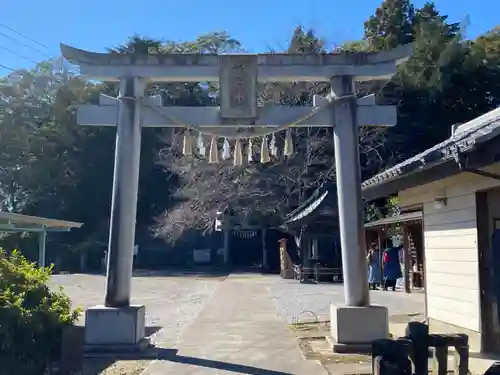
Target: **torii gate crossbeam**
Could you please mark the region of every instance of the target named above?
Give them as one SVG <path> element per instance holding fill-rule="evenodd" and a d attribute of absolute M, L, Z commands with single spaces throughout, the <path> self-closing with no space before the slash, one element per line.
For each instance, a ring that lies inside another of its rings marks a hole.
<path fill-rule="evenodd" d="M 142 335 L 122 336 L 99 333 L 103 324 L 120 324 L 121 330 L 137 332 L 137 324 L 144 321 L 144 306 L 129 306 L 139 170 L 141 127 L 165 127 L 180 126 L 170 118 L 178 118 L 202 131 L 217 129 L 222 136 L 233 133 L 240 127 L 267 128 L 278 127 L 307 113 L 309 117 L 295 126 L 334 126 L 335 157 L 346 306 L 331 306 L 332 336 L 339 343 L 367 343 L 374 339 L 388 337 L 388 316 L 386 307 L 370 306 L 365 259 L 365 244 L 358 144 L 359 126 L 388 126 L 396 124 L 396 111 L 394 107 L 377 106 L 373 95 L 356 100 L 354 86 L 355 81 L 389 79 L 396 71 L 397 65 L 411 54 L 412 45 L 377 53 L 282 54 L 202 55 L 124 55 L 113 53 L 93 53 L 62 45 L 61 50 L 66 59 L 80 66 L 80 72 L 90 78 L 121 83 L 118 99 L 102 96 L 99 106 L 78 106 L 78 120 L 81 125 L 100 126 L 117 126 L 117 135 L 107 275 L 106 307 L 87 311 L 87 341 L 96 344 L 116 343 L 137 344 L 134 340 Z M 164 107 L 158 98 L 145 97 L 145 88 L 148 83 L 161 82 L 200 82 L 217 80 L 220 84 L 220 108 Z M 268 106 L 260 108 L 257 104 L 257 83 L 267 81 L 283 82 L 302 81 L 326 81 L 331 83 L 331 92 L 326 98 L 316 97 L 314 106 L 323 108 L 315 113 L 317 108 Z M 128 317 L 133 310 L 133 324 L 119 317 L 122 310 Z"/>

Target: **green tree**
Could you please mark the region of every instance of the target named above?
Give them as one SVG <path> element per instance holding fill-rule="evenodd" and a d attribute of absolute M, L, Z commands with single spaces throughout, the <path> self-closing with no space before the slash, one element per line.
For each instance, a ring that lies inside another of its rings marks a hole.
<path fill-rule="evenodd" d="M 62 291 L 51 291 L 48 286 L 51 270 L 37 267 L 15 251 L 8 255 L 0 247 L 0 322 L 0 360 L 2 364 L 0 374 L 15 374 L 19 373 L 34 374 L 44 374 L 50 365 L 60 358 L 62 332 L 67 326 L 77 323 L 81 310 L 72 310 L 71 301 Z"/>
<path fill-rule="evenodd" d="M 58 61 L 40 63 L 33 71 L 24 71 L 4 77 L 0 90 L 0 99 L 3 109 L 0 123 L 1 173 L 0 187 L 2 210 L 79 221 L 85 224 L 82 228 L 64 235 L 65 245 L 58 241 L 58 235 L 49 236 L 49 259 L 54 260 L 54 255 L 70 248 L 102 252 L 94 241 L 98 241 L 104 246 L 107 241 L 116 130 L 112 128 L 88 127 L 78 126 L 73 105 L 97 101 L 100 92 L 113 93 L 114 87 L 109 85 L 96 85 L 79 78 Z M 147 129 L 143 133 L 143 151 L 141 157 L 141 184 L 138 208 L 138 225 L 147 228 L 156 214 L 160 213 L 168 202 L 168 185 L 164 172 L 155 164 L 159 147 L 158 137 Z M 79 264 L 75 258 L 75 266 Z"/>
<path fill-rule="evenodd" d="M 498 42 L 498 33 L 495 29 L 473 41 L 464 40 L 462 30 L 466 22 L 459 23 L 449 22 L 447 16 L 440 13 L 434 3 L 428 2 L 423 7 L 415 9 L 409 1 L 392 1 L 386 0 L 377 10 L 375 15 L 367 22 L 365 36 L 373 49 L 382 49 L 395 46 L 411 41 L 415 41 L 415 52 L 407 63 L 402 65 L 399 71 L 387 85 L 380 90 L 382 95 L 398 105 L 398 125 L 383 132 L 381 145 L 365 158 L 365 177 L 418 153 L 448 138 L 453 124 L 466 122 L 494 108 L 499 104 L 500 92 L 498 88 L 499 61 L 500 56 L 497 52 Z M 406 26 L 397 31 L 402 21 Z"/>
<path fill-rule="evenodd" d="M 389 49 L 412 42 L 414 39 L 414 30 L 415 12 L 411 0 L 384 0 L 380 7 L 376 9 L 375 14 L 368 19 L 365 23 L 365 32 L 364 37 L 368 42 L 371 50 L 380 50 Z"/>

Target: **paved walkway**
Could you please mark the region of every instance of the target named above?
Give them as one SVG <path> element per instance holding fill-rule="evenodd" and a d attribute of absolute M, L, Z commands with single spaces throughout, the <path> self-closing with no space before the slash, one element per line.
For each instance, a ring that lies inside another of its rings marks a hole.
<path fill-rule="evenodd" d="M 164 352 L 161 359 L 151 364 L 142 375 L 162 375 L 166 374 L 187 375 L 221 374 L 290 375 L 323 375 L 327 373 L 322 366 L 315 361 L 303 359 L 295 339 L 291 336 L 284 321 L 277 316 L 276 310 L 266 288 L 268 282 L 259 275 L 233 275 L 223 281 L 191 325 L 183 331 L 176 349 Z M 156 343 L 167 348 L 168 344 Z"/>

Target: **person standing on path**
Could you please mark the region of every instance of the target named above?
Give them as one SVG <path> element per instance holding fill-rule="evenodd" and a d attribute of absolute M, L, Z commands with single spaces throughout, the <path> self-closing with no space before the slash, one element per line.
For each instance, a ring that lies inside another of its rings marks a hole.
<path fill-rule="evenodd" d="M 401 278 L 402 276 L 401 266 L 399 260 L 399 251 L 400 247 L 396 247 L 392 246 L 392 247 L 385 249 L 383 255 L 383 267 L 384 281 L 383 288 L 386 292 L 390 286 L 394 292 L 396 289 L 396 285 L 397 279 Z"/>
<path fill-rule="evenodd" d="M 367 259 L 368 267 L 368 276 L 369 288 L 372 290 L 378 290 L 377 286 L 381 283 L 381 272 L 379 258 L 380 254 L 376 244 L 372 243 L 368 253 Z"/>
<path fill-rule="evenodd" d="M 105 249 L 104 254 L 101 260 L 101 265 L 103 273 L 106 274 L 107 270 L 108 254 L 108 250 L 106 250 Z"/>

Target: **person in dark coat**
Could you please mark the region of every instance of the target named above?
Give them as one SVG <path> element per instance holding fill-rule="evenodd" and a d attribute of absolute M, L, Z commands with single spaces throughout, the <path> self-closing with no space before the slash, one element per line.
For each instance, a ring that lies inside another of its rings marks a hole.
<path fill-rule="evenodd" d="M 397 279 L 402 278 L 402 273 L 400 264 L 399 259 L 399 251 L 401 247 L 394 247 L 394 246 L 384 250 L 383 257 L 383 272 L 384 278 L 383 289 L 387 291 L 390 286 L 394 292 L 396 289 L 396 285 Z"/>

